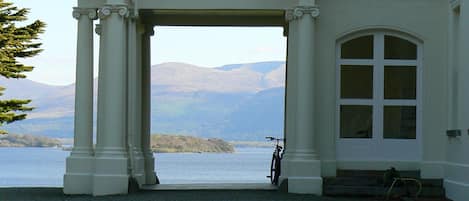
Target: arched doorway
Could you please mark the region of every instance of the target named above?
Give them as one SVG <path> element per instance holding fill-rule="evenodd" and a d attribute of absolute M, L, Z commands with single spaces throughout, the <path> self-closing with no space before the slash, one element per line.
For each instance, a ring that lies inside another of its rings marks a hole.
<path fill-rule="evenodd" d="M 413 38 L 401 33 L 390 31 L 372 31 L 350 35 L 338 41 L 337 48 L 337 78 L 338 82 L 337 99 L 337 161 L 378 162 L 384 165 L 367 167 L 365 165 L 347 166 L 352 169 L 356 168 L 361 169 L 385 167 L 386 160 L 391 161 L 416 161 L 421 160 L 421 111 L 420 107 L 421 95 L 422 52 L 420 42 Z"/>

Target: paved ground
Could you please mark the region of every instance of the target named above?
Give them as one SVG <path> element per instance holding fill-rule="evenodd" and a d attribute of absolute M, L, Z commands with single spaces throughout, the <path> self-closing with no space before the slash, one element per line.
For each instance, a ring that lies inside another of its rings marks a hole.
<path fill-rule="evenodd" d="M 348 198 L 339 198 L 321 197 L 310 195 L 305 195 L 289 194 L 276 191 L 248 190 L 219 190 L 185 191 L 143 191 L 127 195 L 94 197 L 90 196 L 67 196 L 63 194 L 61 188 L 0 188 L 0 201 L 353 201 L 368 200 L 370 199 Z"/>

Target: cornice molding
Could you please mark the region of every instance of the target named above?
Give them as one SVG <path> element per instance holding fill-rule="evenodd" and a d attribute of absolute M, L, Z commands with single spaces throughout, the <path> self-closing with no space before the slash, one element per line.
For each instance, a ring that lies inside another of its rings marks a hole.
<path fill-rule="evenodd" d="M 97 15 L 97 9 L 84 8 L 74 7 L 73 10 L 72 14 L 73 18 L 79 20 L 81 16 L 86 15 L 88 16 L 90 20 L 96 20 L 98 16 Z"/>
<path fill-rule="evenodd" d="M 287 21 L 291 21 L 296 20 L 301 18 L 305 15 L 308 15 L 314 19 L 315 18 L 319 16 L 320 12 L 319 7 L 317 6 L 298 6 L 292 9 L 288 10 L 287 9 L 285 16 Z"/>
<path fill-rule="evenodd" d="M 120 16 L 125 18 L 129 16 L 129 9 L 126 7 L 128 6 L 120 5 L 108 5 L 99 9 L 98 16 L 100 19 L 104 19 L 108 17 L 113 13 L 117 13 Z"/>

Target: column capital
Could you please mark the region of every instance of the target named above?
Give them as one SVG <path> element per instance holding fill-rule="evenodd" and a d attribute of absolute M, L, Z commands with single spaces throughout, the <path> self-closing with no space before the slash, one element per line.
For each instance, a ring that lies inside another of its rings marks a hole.
<path fill-rule="evenodd" d="M 127 6 L 123 5 L 107 5 L 99 9 L 98 16 L 100 19 L 104 19 L 108 17 L 113 13 L 117 13 L 119 16 L 124 17 L 129 17 L 129 10 Z"/>
<path fill-rule="evenodd" d="M 84 8 L 74 7 L 73 10 L 72 15 L 75 19 L 79 20 L 82 15 L 86 15 L 88 16 L 90 20 L 96 20 L 98 16 L 97 15 L 97 9 L 89 8 Z"/>
<path fill-rule="evenodd" d="M 285 16 L 287 21 L 291 21 L 296 20 L 301 18 L 305 15 L 308 15 L 314 19 L 315 18 L 319 16 L 320 12 L 319 7 L 317 6 L 297 6 L 292 9 L 286 10 L 286 16 Z"/>

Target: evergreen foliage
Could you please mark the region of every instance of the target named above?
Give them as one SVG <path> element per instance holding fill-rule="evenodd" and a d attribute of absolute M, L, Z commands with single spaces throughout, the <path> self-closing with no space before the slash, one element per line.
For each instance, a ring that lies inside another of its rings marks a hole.
<path fill-rule="evenodd" d="M 40 49 L 41 43 L 37 42 L 40 34 L 44 32 L 45 24 L 44 22 L 37 20 L 30 24 L 22 26 L 18 26 L 18 22 L 22 22 L 27 20 L 28 9 L 15 7 L 12 3 L 0 0 L 0 75 L 6 78 L 24 78 L 27 76 L 23 73 L 33 71 L 33 66 L 27 66 L 17 61 L 18 58 L 26 58 L 35 56 L 43 50 Z M 22 100 L 12 99 L 10 100 L 0 100 L 0 126 L 9 123 L 26 118 L 26 114 L 17 112 L 23 112 L 32 110 L 34 108 L 26 106 L 32 100 Z M 0 87 L 0 97 L 5 89 L 6 88 Z M 7 131 L 0 130 L 0 134 L 5 134 Z"/>

